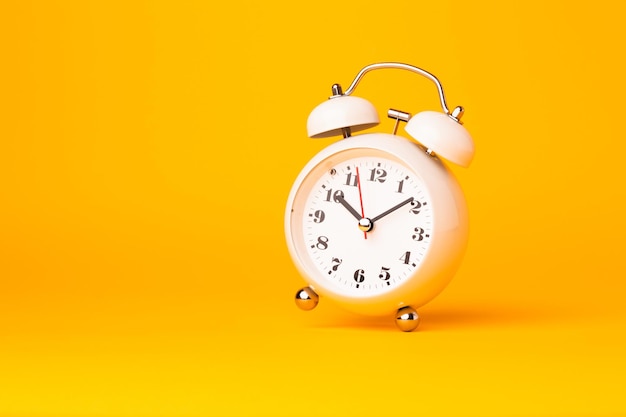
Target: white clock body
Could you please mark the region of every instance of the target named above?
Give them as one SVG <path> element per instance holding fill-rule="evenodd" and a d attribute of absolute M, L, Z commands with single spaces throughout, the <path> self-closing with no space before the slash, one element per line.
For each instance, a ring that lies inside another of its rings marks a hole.
<path fill-rule="evenodd" d="M 323 149 L 305 166 L 295 181 L 288 198 L 285 216 L 285 231 L 289 252 L 299 272 L 316 293 L 333 301 L 345 308 L 362 314 L 383 315 L 393 313 L 404 306 L 419 307 L 431 300 L 447 285 L 459 266 L 468 241 L 468 213 L 463 193 L 455 177 L 440 159 L 427 153 L 424 147 L 403 137 L 384 133 L 370 133 L 343 139 Z M 367 221 L 359 227 L 360 217 Z"/>

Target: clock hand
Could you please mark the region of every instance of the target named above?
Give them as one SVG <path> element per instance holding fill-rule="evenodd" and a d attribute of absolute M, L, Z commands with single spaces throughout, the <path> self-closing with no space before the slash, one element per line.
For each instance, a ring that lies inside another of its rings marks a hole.
<path fill-rule="evenodd" d="M 375 217 L 371 219 L 371 222 L 374 223 L 384 217 L 400 208 L 405 205 L 413 201 L 415 199 L 412 197 L 410 197 L 384 212 Z"/>
<path fill-rule="evenodd" d="M 345 207 L 357 220 L 361 220 L 362 216 L 340 195 L 335 196 L 336 201 L 337 201 Z"/>

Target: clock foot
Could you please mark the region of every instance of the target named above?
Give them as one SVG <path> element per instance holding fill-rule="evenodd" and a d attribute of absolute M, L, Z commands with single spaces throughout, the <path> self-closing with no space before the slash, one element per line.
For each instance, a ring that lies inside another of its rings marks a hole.
<path fill-rule="evenodd" d="M 399 309 L 396 314 L 396 324 L 399 329 L 405 332 L 409 332 L 415 330 L 419 325 L 420 319 L 416 311 L 412 307 L 406 306 Z"/>
<path fill-rule="evenodd" d="M 307 311 L 314 309 L 317 305 L 319 300 L 319 296 L 309 287 L 305 287 L 297 291 L 295 298 L 296 305 L 301 309 Z"/>

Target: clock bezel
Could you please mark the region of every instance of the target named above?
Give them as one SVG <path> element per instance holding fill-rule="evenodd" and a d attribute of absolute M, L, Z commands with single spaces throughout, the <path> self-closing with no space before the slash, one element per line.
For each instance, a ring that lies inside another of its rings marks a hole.
<path fill-rule="evenodd" d="M 320 295 L 331 299 L 346 308 L 360 313 L 378 315 L 387 314 L 407 305 L 417 308 L 434 298 L 448 283 L 458 268 L 467 244 L 468 236 L 467 206 L 461 189 L 456 179 L 443 162 L 436 157 L 428 155 L 421 146 L 403 137 L 384 133 L 369 133 L 344 139 L 325 148 L 312 158 L 302 170 L 293 185 L 288 200 L 285 216 L 285 231 L 288 249 L 296 267 L 307 283 Z M 306 260 L 308 256 L 296 240 L 302 225 L 293 225 L 293 211 L 301 192 L 303 183 L 311 178 L 312 173 L 322 172 L 331 164 L 333 156 L 347 151 L 351 158 L 359 157 L 365 154 L 371 154 L 372 150 L 388 155 L 388 159 L 394 160 L 402 164 L 421 180 L 432 207 L 432 237 L 420 265 L 402 282 L 383 292 L 365 295 L 341 290 L 334 285 Z M 321 164 L 326 164 L 320 169 Z"/>

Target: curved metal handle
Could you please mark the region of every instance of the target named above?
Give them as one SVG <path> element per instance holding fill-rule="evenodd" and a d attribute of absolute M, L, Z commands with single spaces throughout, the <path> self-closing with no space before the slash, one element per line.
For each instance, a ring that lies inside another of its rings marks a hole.
<path fill-rule="evenodd" d="M 451 115 L 446 103 L 445 97 L 441 83 L 434 75 L 420 68 L 408 64 L 392 62 L 383 62 L 381 63 L 377 63 L 371 64 L 363 68 L 357 75 L 343 95 L 351 95 L 364 75 L 372 70 L 383 69 L 401 69 L 410 71 L 421 75 L 427 78 L 436 84 L 442 109 L 447 115 Z"/>

